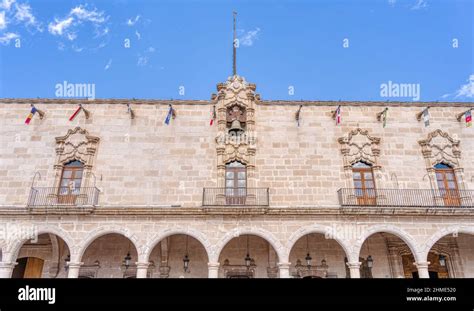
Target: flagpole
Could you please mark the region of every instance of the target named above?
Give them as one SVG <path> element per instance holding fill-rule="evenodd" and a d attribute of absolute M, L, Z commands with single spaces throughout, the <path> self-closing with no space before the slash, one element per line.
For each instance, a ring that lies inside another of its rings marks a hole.
<path fill-rule="evenodd" d="M 236 18 L 237 12 L 233 11 L 233 76 L 237 75 L 236 66 Z"/>

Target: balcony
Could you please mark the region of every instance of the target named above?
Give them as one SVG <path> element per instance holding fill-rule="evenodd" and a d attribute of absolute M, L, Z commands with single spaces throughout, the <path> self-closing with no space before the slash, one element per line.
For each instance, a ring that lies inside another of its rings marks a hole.
<path fill-rule="evenodd" d="M 203 206 L 269 206 L 269 188 L 203 188 Z"/>
<path fill-rule="evenodd" d="M 84 187 L 73 189 L 66 187 L 31 187 L 30 193 L 27 205 L 29 207 L 45 207 L 56 206 L 61 207 L 65 206 L 86 207 L 96 206 L 98 203 L 99 189 L 95 187 Z"/>
<path fill-rule="evenodd" d="M 339 202 L 341 206 L 369 206 L 392 207 L 424 207 L 431 208 L 436 207 L 459 208 L 470 208 L 474 207 L 474 191 L 470 190 L 440 190 L 418 189 L 366 189 L 342 188 L 338 191 Z"/>

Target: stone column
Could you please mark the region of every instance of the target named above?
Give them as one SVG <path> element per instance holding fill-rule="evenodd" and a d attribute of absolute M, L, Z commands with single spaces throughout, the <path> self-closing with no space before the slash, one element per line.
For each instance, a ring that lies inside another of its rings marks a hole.
<path fill-rule="evenodd" d="M 210 263 L 212 262 L 208 263 L 208 278 L 218 278 L 218 275 L 220 263 Z"/>
<path fill-rule="evenodd" d="M 361 262 L 348 262 L 346 263 L 349 268 L 350 276 L 352 278 L 360 278 L 360 270 Z"/>
<path fill-rule="evenodd" d="M 398 247 L 394 246 L 389 246 L 388 249 L 388 259 L 392 268 L 392 278 L 403 278 L 404 276 L 403 269 L 403 265 L 401 260 L 401 256 L 400 256 L 398 251 Z"/>
<path fill-rule="evenodd" d="M 282 278 L 290 278 L 290 267 L 291 263 L 278 263 L 279 273 L 279 277 Z"/>
<path fill-rule="evenodd" d="M 457 244 L 452 244 L 450 245 L 449 246 L 451 251 L 449 255 L 447 257 L 448 273 L 450 278 L 464 278 L 464 271 L 461 258 L 459 252 L 459 248 Z M 451 271 L 449 271 L 449 267 L 449 263 L 451 267 Z"/>
<path fill-rule="evenodd" d="M 15 262 L 0 262 L 0 278 L 11 278 L 13 270 L 17 263 Z"/>
<path fill-rule="evenodd" d="M 418 271 L 418 274 L 419 278 L 429 278 L 428 265 L 429 267 L 430 262 L 416 262 L 413 264 L 417 267 Z"/>
<path fill-rule="evenodd" d="M 148 268 L 150 264 L 149 262 L 136 262 L 136 278 L 147 278 Z"/>
<path fill-rule="evenodd" d="M 78 278 L 79 274 L 80 268 L 83 264 L 82 262 L 77 262 L 79 263 L 73 262 L 69 262 L 68 265 L 68 278 Z"/>

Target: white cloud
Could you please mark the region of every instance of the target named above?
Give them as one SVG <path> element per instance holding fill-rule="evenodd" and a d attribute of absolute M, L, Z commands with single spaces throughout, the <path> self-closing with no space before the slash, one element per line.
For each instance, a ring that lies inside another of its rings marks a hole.
<path fill-rule="evenodd" d="M 0 13 L 0 30 L 2 30 L 6 28 L 7 27 L 7 23 L 5 17 L 5 12 L 3 11 L 1 12 Z"/>
<path fill-rule="evenodd" d="M 15 4 L 16 13 L 15 14 L 15 19 L 20 22 L 24 22 L 27 26 L 30 25 L 37 25 L 37 22 L 35 17 L 32 13 L 31 11 L 31 7 L 27 4 Z"/>
<path fill-rule="evenodd" d="M 73 17 L 69 17 L 62 20 L 56 19 L 55 17 L 55 22 L 53 23 L 54 22 L 49 23 L 48 27 L 48 31 L 52 34 L 61 36 L 72 24 L 74 20 L 74 18 Z"/>
<path fill-rule="evenodd" d="M 97 12 L 97 9 L 95 8 L 92 10 L 87 10 L 85 6 L 81 5 L 77 6 L 77 7 L 73 8 L 69 14 L 71 16 L 76 16 L 78 20 L 89 21 L 93 23 L 101 24 L 101 23 L 105 22 L 106 18 L 104 16 L 104 12 Z"/>
<path fill-rule="evenodd" d="M 396 2 L 396 0 L 388 0 L 389 5 L 394 6 L 395 6 Z"/>
<path fill-rule="evenodd" d="M 71 9 L 67 16 L 61 19 L 55 18 L 54 21 L 49 23 L 48 30 L 52 35 L 59 36 L 63 36 L 69 40 L 72 41 L 78 37 L 76 28 L 80 25 L 87 22 L 93 25 L 95 29 L 95 38 L 109 34 L 109 28 L 104 25 L 108 18 L 103 11 L 98 11 L 96 8 L 90 9 L 85 5 L 80 5 Z"/>
<path fill-rule="evenodd" d="M 135 31 L 135 35 L 136 35 L 138 40 L 142 39 L 141 38 L 141 34 L 137 31 Z"/>
<path fill-rule="evenodd" d="M 138 57 L 137 66 L 146 66 L 148 63 L 149 58 L 146 56 L 140 56 Z"/>
<path fill-rule="evenodd" d="M 257 27 L 255 30 L 247 31 L 249 32 L 245 33 L 244 34 L 239 40 L 240 45 L 245 46 L 251 46 L 255 43 L 253 42 L 258 39 L 258 35 L 260 31 L 260 28 Z"/>
<path fill-rule="evenodd" d="M 413 7 L 410 8 L 413 10 L 418 10 L 424 8 L 428 7 L 427 6 L 427 1 L 425 0 L 416 0 L 416 2 Z"/>
<path fill-rule="evenodd" d="M 104 68 L 105 72 L 106 71 L 111 67 L 112 63 L 112 59 L 109 59 L 109 60 L 105 67 Z"/>
<path fill-rule="evenodd" d="M 10 33 L 4 33 L 0 38 L 0 44 L 7 45 L 11 42 L 9 41 L 19 38 L 19 36 L 18 34 L 9 32 Z"/>
<path fill-rule="evenodd" d="M 140 15 L 138 15 L 133 19 L 131 19 L 131 18 L 126 21 L 128 22 L 126 22 L 128 26 L 132 26 L 136 23 L 137 23 L 140 18 Z"/>
<path fill-rule="evenodd" d="M 150 47 L 145 51 L 151 53 L 155 52 L 155 48 L 154 47 Z"/>
<path fill-rule="evenodd" d="M 15 1 L 16 0 L 3 0 L 0 4 L 0 8 L 5 9 L 5 10 L 9 11 L 12 5 Z"/>
<path fill-rule="evenodd" d="M 472 98 L 474 97 L 474 74 L 472 74 L 468 77 L 470 78 L 467 80 L 468 83 L 461 86 L 455 93 L 455 98 L 463 97 Z"/>

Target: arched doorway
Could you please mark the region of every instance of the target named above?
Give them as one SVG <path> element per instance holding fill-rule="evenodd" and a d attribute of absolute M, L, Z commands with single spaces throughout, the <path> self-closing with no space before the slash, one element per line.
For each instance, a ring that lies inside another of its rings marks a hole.
<path fill-rule="evenodd" d="M 220 262 L 219 275 L 220 278 L 274 278 L 278 277 L 278 256 L 274 249 L 269 242 L 259 236 L 246 234 L 231 239 L 223 248 L 219 256 L 219 264 Z"/>
<path fill-rule="evenodd" d="M 415 260 L 412 251 L 408 245 L 399 237 L 393 234 L 384 232 L 379 232 L 371 235 L 365 240 L 361 248 L 359 256 L 359 261 L 361 262 L 360 273 L 361 278 L 394 278 L 415 277 L 411 271 L 417 271 L 415 264 Z"/>
<path fill-rule="evenodd" d="M 80 269 L 78 278 L 132 278 L 136 277 L 136 263 L 138 259 L 137 251 L 133 243 L 126 237 L 120 234 L 114 233 L 110 233 L 96 238 L 85 250 L 82 256 L 82 260 L 83 264 Z"/>
<path fill-rule="evenodd" d="M 208 256 L 204 246 L 196 239 L 188 235 L 182 234 L 176 234 L 167 237 L 160 241 L 153 249 L 149 258 L 150 265 L 149 270 L 149 276 L 156 278 L 208 278 Z"/>
<path fill-rule="evenodd" d="M 428 254 L 428 260 L 430 264 L 428 267 L 430 278 L 474 278 L 474 235 L 460 233 L 447 235 L 438 240 L 431 248 Z"/>
<path fill-rule="evenodd" d="M 67 263 L 70 258 L 69 247 L 60 237 L 54 234 L 45 233 L 39 235 L 36 239 L 27 241 L 22 245 L 18 253 L 17 259 L 17 263 L 12 273 L 12 278 L 62 278 L 67 277 Z"/>
<path fill-rule="evenodd" d="M 326 239 L 324 234 L 318 233 L 312 233 L 304 236 L 297 240 L 291 249 L 289 258 L 292 265 L 290 268 L 290 275 L 295 278 L 342 278 L 346 277 L 346 266 L 345 261 L 346 255 L 343 249 L 336 240 L 330 239 Z"/>

